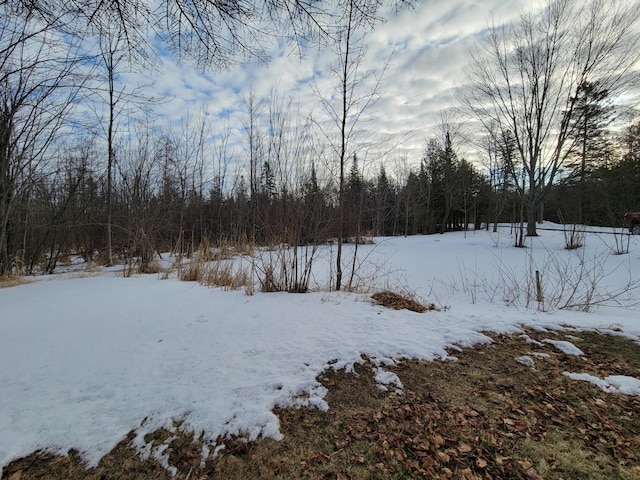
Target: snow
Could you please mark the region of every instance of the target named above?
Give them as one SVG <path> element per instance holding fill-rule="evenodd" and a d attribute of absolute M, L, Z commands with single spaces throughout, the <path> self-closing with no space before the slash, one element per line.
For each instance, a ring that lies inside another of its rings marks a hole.
<path fill-rule="evenodd" d="M 542 342 L 550 344 L 557 348 L 560 351 L 568 355 L 580 356 L 584 356 L 584 352 L 577 347 L 572 343 L 568 341 L 556 340 L 548 339 L 544 339 Z"/>
<path fill-rule="evenodd" d="M 539 358 L 550 358 L 550 354 L 542 352 L 528 352 L 528 355 Z"/>
<path fill-rule="evenodd" d="M 540 342 L 536 340 L 531 338 L 529 335 L 525 334 L 521 334 L 519 337 L 526 341 L 527 343 L 538 346 L 542 346 L 543 345 L 542 342 Z"/>
<path fill-rule="evenodd" d="M 563 374 L 574 380 L 586 381 L 599 387 L 604 391 L 608 393 L 614 393 L 628 395 L 640 395 L 640 379 L 623 375 L 616 375 L 608 376 L 603 379 L 600 378 L 587 373 L 579 373 L 563 372 Z"/>
<path fill-rule="evenodd" d="M 387 385 L 396 385 L 396 392 L 401 393 L 403 385 L 399 377 L 394 373 L 383 369 L 377 366 L 374 371 L 374 378 L 378 385 L 381 389 L 386 391 L 388 390 Z"/>
<path fill-rule="evenodd" d="M 528 355 L 524 355 L 516 358 L 516 361 L 521 364 L 528 367 L 533 368 L 535 367 L 535 363 L 533 359 L 529 356 Z"/>
<path fill-rule="evenodd" d="M 507 227 L 496 234 L 483 231 L 440 235 L 376 239 L 376 245 L 360 245 L 360 258 L 366 259 L 356 279 L 364 285 L 407 287 L 428 302 L 433 302 L 442 309 L 421 314 L 373 305 L 365 295 L 326 291 L 335 247 L 324 247 L 314 267 L 314 294 L 258 293 L 250 296 L 241 291 L 225 291 L 152 275 L 124 278 L 114 269 L 75 278 L 73 273 L 34 278 L 29 284 L 0 290 L 0 466 L 39 449 L 62 454 L 75 447 L 91 466 L 133 430 L 140 453 L 166 461 L 166 451 L 145 445 L 144 435 L 163 426 L 173 432 L 175 421 L 182 421 L 181 428 L 203 433 L 210 444 L 203 456 L 220 448 L 214 441 L 219 435 L 240 434 L 251 440 L 260 436 L 282 439 L 274 406 L 309 405 L 325 410 L 332 408 L 325 400 L 326 390 L 315 378 L 327 368 L 351 370 L 366 357 L 372 361 L 376 382 L 388 389 L 402 389 L 401 379 L 382 367 L 403 358 L 456 360 L 448 352 L 491 340 L 484 332 L 525 335 L 523 326 L 543 332 L 561 332 L 567 328 L 607 331 L 640 340 L 640 320 L 631 307 L 623 308 L 613 302 L 589 313 L 555 308 L 551 301 L 558 285 L 548 258 L 558 259 L 556 264 L 598 258 L 604 274 L 602 287 L 611 291 L 624 285 L 640 271 L 640 239 L 632 237 L 629 255 L 606 255 L 606 242 L 613 241 L 603 234 L 589 234 L 583 253 L 564 250 L 562 232 L 543 231 L 523 249 L 515 249 Z M 531 271 L 543 270 L 543 283 L 549 291 L 545 305 L 538 305 L 522 288 Z M 622 392 L 637 388 L 630 379 L 608 377 L 602 381 Z M 553 347 L 579 351 L 571 342 L 547 340 Z M 349 246 L 343 258 L 350 259 Z"/>

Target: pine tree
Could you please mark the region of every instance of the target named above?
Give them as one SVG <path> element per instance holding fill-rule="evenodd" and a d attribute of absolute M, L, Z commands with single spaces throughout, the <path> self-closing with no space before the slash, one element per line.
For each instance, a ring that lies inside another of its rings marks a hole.
<path fill-rule="evenodd" d="M 600 86 L 598 82 L 591 82 L 585 81 L 578 87 L 575 100 L 575 111 L 573 116 L 571 137 L 574 143 L 572 151 L 575 160 L 567 165 L 573 170 L 571 176 L 572 180 L 577 180 L 577 222 L 582 224 L 585 220 L 585 205 L 587 201 L 587 181 L 590 173 L 599 166 L 606 166 L 609 151 L 611 146 L 608 137 L 606 127 L 610 123 L 613 109 L 608 100 L 609 92 Z"/>

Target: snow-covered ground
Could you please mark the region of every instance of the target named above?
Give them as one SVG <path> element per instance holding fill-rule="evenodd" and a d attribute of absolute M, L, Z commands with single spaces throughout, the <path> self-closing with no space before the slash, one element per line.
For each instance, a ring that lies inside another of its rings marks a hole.
<path fill-rule="evenodd" d="M 528 249 L 515 249 L 509 228 L 503 227 L 497 235 L 485 231 L 402 238 L 378 238 L 375 245 L 360 246 L 363 276 L 380 287 L 389 284 L 413 290 L 420 298 L 444 308 L 423 314 L 391 310 L 371 304 L 367 295 L 319 291 L 307 294 L 259 293 L 250 296 L 241 291 L 226 291 L 153 275 L 124 278 L 113 270 L 82 277 L 68 274 L 40 277 L 25 285 L 0 290 L 0 467 L 39 448 L 65 454 L 70 447 L 80 450 L 89 464 L 94 464 L 131 430 L 138 432 L 138 446 L 144 451 L 143 434 L 184 419 L 183 428 L 202 431 L 212 443 L 220 434 L 231 433 L 280 438 L 278 418 L 271 412 L 274 406 L 305 402 L 326 410 L 325 390 L 315 379 L 326 368 L 349 368 L 365 354 L 376 363 L 375 378 L 389 389 L 401 389 L 402 383 L 384 367 L 401 358 L 446 359 L 448 349 L 491 341 L 483 332 L 521 332 L 523 326 L 549 331 L 549 342 L 535 346 L 537 362 L 548 349 L 572 347 L 565 337 L 554 334 L 561 326 L 595 329 L 640 340 L 640 317 L 633 302 L 640 297 L 640 291 L 630 290 L 591 312 L 559 309 L 578 277 L 599 282 L 598 292 L 622 291 L 640 279 L 640 238 L 630 237 L 629 254 L 611 255 L 616 237 L 606 233 L 588 233 L 584 249 L 565 251 L 563 232 L 540 230 L 541 237 L 527 240 Z M 594 381 L 609 391 L 638 394 L 636 379 L 591 379 L 576 371 L 571 378 Z M 317 260 L 313 286 L 329 285 L 331 250 L 326 246 Z M 540 271 L 545 303 L 536 300 L 535 271 Z"/>

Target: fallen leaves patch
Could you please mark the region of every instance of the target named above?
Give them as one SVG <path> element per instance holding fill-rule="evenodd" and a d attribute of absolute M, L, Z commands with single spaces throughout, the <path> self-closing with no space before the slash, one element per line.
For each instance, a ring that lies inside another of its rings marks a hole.
<path fill-rule="evenodd" d="M 172 435 L 166 451 L 170 464 L 176 466 L 175 480 L 263 478 L 374 479 L 403 478 L 432 479 L 603 479 L 640 479 L 640 397 L 603 393 L 597 386 L 572 380 L 561 374 L 565 370 L 586 371 L 594 375 L 633 375 L 640 370 L 640 346 L 632 341 L 590 332 L 571 332 L 580 337 L 585 357 L 570 356 L 540 342 L 549 333 L 528 332 L 546 356 L 537 356 L 535 369 L 521 364 L 514 359 L 531 352 L 531 344 L 518 337 L 494 336 L 494 343 L 456 351 L 457 362 L 422 362 L 409 359 L 390 369 L 402 379 L 404 393 L 400 395 L 379 391 L 372 373 L 373 365 L 365 359 L 350 373 L 329 369 L 317 378 L 327 389 L 328 412 L 310 408 L 276 408 L 284 439 L 248 441 L 241 437 L 217 439 L 226 446 L 215 455 L 203 455 L 202 437 L 190 433 Z M 102 460 L 97 468 L 86 470 L 76 453 L 63 458 L 37 453 L 6 466 L 2 479 L 27 480 L 34 478 L 87 479 L 148 479 L 169 478 L 169 474 L 154 460 L 141 461 L 130 447 L 128 438 Z M 161 431 L 146 440 L 167 444 L 167 433 Z"/>
<path fill-rule="evenodd" d="M 432 303 L 425 305 L 407 296 L 402 295 L 389 291 L 383 291 L 375 294 L 371 297 L 377 304 L 385 307 L 394 309 L 396 310 L 405 309 L 420 313 L 431 310 L 437 310 L 437 307 Z"/>

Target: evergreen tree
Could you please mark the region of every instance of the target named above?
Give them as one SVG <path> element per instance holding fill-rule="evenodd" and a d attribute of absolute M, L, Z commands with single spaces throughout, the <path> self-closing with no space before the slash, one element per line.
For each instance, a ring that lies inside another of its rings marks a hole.
<path fill-rule="evenodd" d="M 269 203 L 271 201 L 276 197 L 276 187 L 275 176 L 269 162 L 265 161 L 262 168 L 261 177 L 261 192 Z"/>
<path fill-rule="evenodd" d="M 593 169 L 607 163 L 611 146 L 608 137 L 606 127 L 610 123 L 613 110 L 612 106 L 608 102 L 609 92 L 600 86 L 598 82 L 591 82 L 585 81 L 578 87 L 574 101 L 574 113 L 572 117 L 572 133 L 571 137 L 574 143 L 572 151 L 575 160 L 567 165 L 572 170 L 570 179 L 578 182 L 576 199 L 577 215 L 576 221 L 583 224 L 585 220 L 585 207 L 587 202 L 588 178 Z"/>
<path fill-rule="evenodd" d="M 396 193 L 387 176 L 384 165 L 381 165 L 379 174 L 376 182 L 375 201 L 375 226 L 374 231 L 379 235 L 390 235 L 395 233 L 393 227 L 395 223 L 391 218 L 394 213 L 394 207 L 396 204 Z"/>
<path fill-rule="evenodd" d="M 357 235 L 361 227 L 361 218 L 364 196 L 364 188 L 365 184 L 364 179 L 359 169 L 357 155 L 354 154 L 352 164 L 347 178 L 345 196 L 346 235 Z"/>

